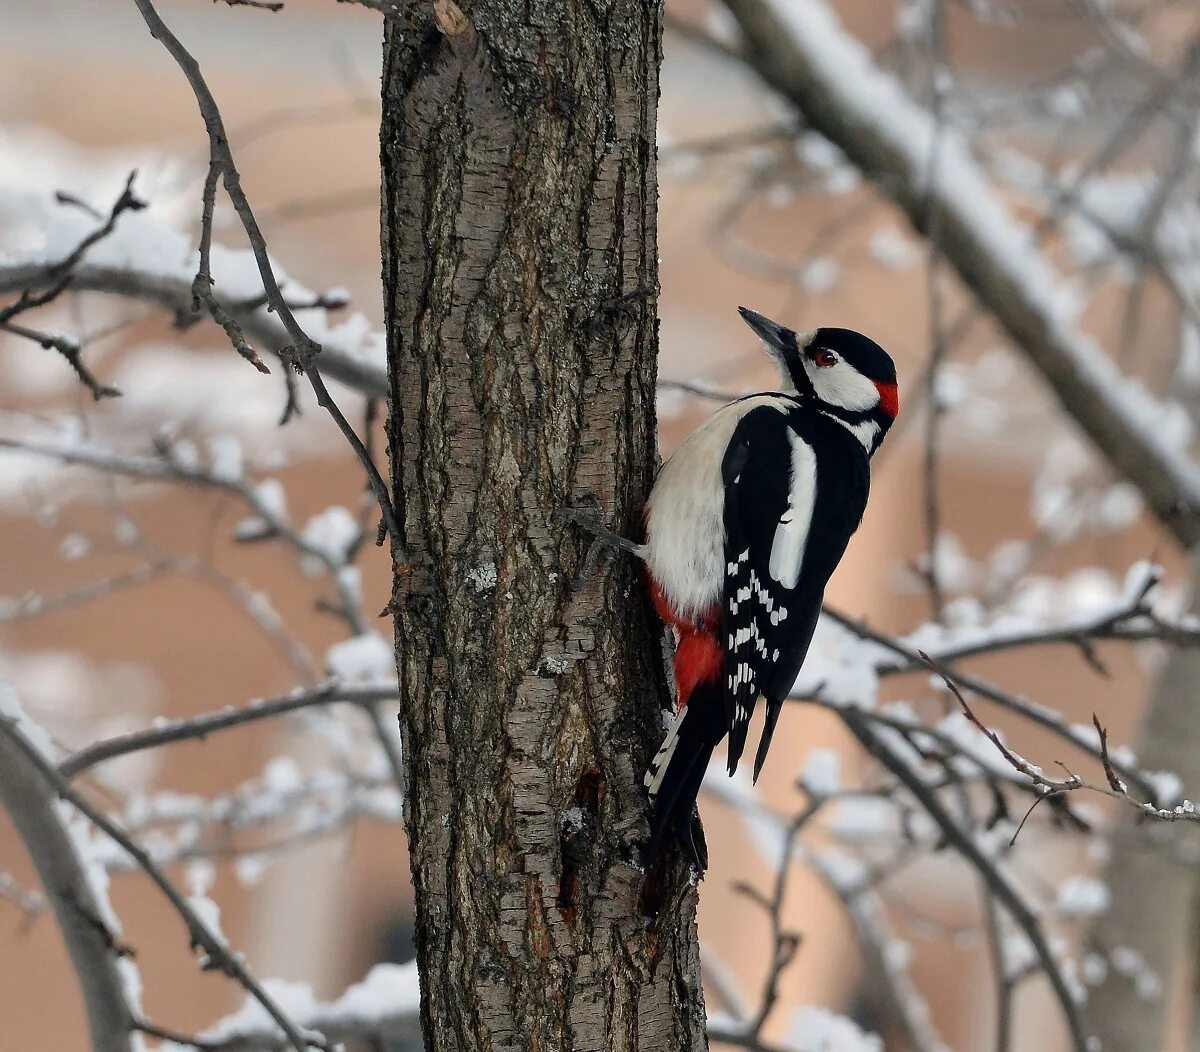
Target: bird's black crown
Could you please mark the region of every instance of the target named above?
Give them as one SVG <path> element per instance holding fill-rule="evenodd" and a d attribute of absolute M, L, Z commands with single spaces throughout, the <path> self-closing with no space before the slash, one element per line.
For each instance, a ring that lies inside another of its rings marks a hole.
<path fill-rule="evenodd" d="M 866 377 L 878 383 L 896 384 L 896 370 L 894 362 L 890 355 L 872 339 L 854 330 L 836 327 L 822 327 L 814 331 L 806 349 L 810 353 L 821 346 L 835 352 Z"/>

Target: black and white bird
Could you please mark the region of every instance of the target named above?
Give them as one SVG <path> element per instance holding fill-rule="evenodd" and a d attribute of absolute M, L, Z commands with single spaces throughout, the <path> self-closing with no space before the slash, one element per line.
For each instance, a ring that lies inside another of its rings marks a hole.
<path fill-rule="evenodd" d="M 869 491 L 869 462 L 899 412 L 896 373 L 892 358 L 871 339 L 852 330 L 828 327 L 800 334 L 744 307 L 738 310 L 780 365 L 781 390 L 746 396 L 724 407 L 687 438 L 659 473 L 645 509 L 646 541 L 640 548 L 656 609 L 677 640 L 674 664 L 678 695 L 676 717 L 645 778 L 653 806 L 651 853 L 671 830 L 686 857 L 703 870 L 707 852 L 697 848 L 693 814 L 698 791 L 714 747 L 728 734 L 728 773 L 735 773 L 758 699 L 765 700 L 765 720 L 753 768 L 758 779 L 782 706 L 805 660 L 819 615 L 825 587 L 862 518 Z"/>

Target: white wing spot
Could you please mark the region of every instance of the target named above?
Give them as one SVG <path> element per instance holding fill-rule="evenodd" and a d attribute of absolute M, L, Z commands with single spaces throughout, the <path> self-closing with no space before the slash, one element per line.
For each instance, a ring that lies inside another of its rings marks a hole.
<path fill-rule="evenodd" d="M 782 515 L 775 532 L 770 554 L 769 569 L 772 577 L 786 588 L 795 588 L 799 577 L 805 551 L 816 493 L 816 460 L 814 450 L 789 426 L 787 433 L 791 448 L 791 467 L 788 506 Z"/>

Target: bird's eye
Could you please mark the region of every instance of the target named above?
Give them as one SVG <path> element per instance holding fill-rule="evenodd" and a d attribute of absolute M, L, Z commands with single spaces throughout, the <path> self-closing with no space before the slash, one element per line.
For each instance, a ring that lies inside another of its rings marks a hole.
<path fill-rule="evenodd" d="M 834 366 L 838 360 L 837 356 L 832 352 L 826 349 L 819 349 L 814 354 L 813 359 L 816 365 L 823 368 Z"/>

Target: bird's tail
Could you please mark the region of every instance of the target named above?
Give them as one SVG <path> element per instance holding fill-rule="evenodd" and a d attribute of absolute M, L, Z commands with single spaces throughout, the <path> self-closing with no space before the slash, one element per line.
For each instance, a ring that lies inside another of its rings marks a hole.
<path fill-rule="evenodd" d="M 651 819 L 651 839 L 647 849 L 647 858 L 654 859 L 668 833 L 673 835 L 683 855 L 702 872 L 707 867 L 707 851 L 695 811 L 696 800 L 713 750 L 725 733 L 722 693 L 719 680 L 696 684 L 686 703 L 682 706 L 646 774 L 645 782 L 653 809 Z"/>

